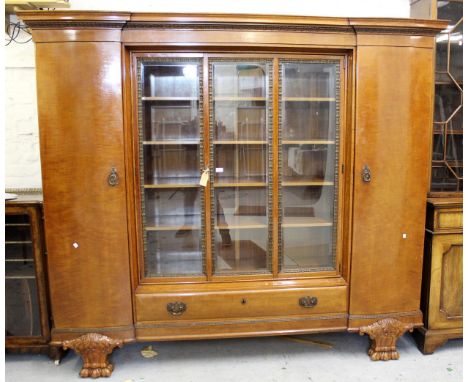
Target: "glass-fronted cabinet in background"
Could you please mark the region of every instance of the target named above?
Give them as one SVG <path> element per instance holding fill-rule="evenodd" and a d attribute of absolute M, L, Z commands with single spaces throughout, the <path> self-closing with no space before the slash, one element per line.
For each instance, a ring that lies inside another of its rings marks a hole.
<path fill-rule="evenodd" d="M 47 354 L 58 363 L 64 354 L 62 347 L 50 344 L 50 329 L 52 324 L 49 313 L 47 285 L 46 253 L 43 229 L 42 198 L 41 193 L 20 193 L 5 202 L 5 344 L 6 352 L 26 352 Z"/>
<path fill-rule="evenodd" d="M 463 59 L 463 2 L 459 0 L 437 1 L 437 18 L 443 20 L 450 20 L 449 27 L 441 33 L 436 36 L 436 80 L 434 114 L 434 128 L 431 192 L 461 192 L 463 188 Z"/>
<path fill-rule="evenodd" d="M 144 279 L 163 282 L 180 278 L 200 281 L 237 276 L 274 278 L 312 272 L 337 271 L 337 245 L 340 223 L 340 139 L 341 129 L 340 100 L 342 96 L 343 57 L 301 57 L 273 55 L 247 56 L 202 55 L 180 56 L 145 54 L 136 58 L 140 195 L 141 237 L 140 276 Z"/>

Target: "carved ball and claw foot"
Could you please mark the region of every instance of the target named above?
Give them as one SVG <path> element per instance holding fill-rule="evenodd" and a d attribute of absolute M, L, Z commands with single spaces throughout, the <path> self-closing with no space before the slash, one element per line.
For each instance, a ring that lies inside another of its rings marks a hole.
<path fill-rule="evenodd" d="M 123 344 L 122 340 L 116 340 L 97 333 L 89 333 L 75 339 L 64 341 L 62 346 L 65 350 L 69 348 L 73 350 L 82 357 L 83 362 L 83 366 L 80 372 L 80 376 L 84 378 L 89 377 L 95 378 L 102 377 L 109 377 L 112 373 L 113 369 L 113 365 L 108 361 L 108 357 L 112 352 L 115 347 L 121 348 Z"/>
<path fill-rule="evenodd" d="M 368 354 L 373 361 L 382 360 L 395 360 L 399 359 L 399 354 L 396 348 L 396 341 L 407 331 L 413 332 L 413 324 L 407 324 L 392 318 L 387 318 L 378 321 L 370 325 L 362 327 L 358 330 L 360 335 L 368 334 L 371 340 L 371 345 Z"/>

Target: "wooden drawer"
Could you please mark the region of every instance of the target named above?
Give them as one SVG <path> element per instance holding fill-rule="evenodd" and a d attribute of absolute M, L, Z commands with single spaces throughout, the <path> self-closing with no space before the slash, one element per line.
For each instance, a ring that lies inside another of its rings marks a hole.
<path fill-rule="evenodd" d="M 463 229 L 463 213 L 461 209 L 442 209 L 436 212 L 436 217 L 435 228 L 436 230 L 457 229 Z"/>
<path fill-rule="evenodd" d="M 336 287 L 310 288 L 280 289 L 233 291 L 227 291 L 195 293 L 136 294 L 136 318 L 138 322 L 177 320 L 189 320 L 221 318 L 265 317 L 272 316 L 304 315 L 334 313 L 347 313 L 347 286 L 338 286 Z M 171 314 L 168 310 L 168 303 L 180 302 L 185 304 L 186 310 L 178 315 Z M 316 298 L 316 304 L 311 307 L 304 307 L 300 305 L 300 299 L 306 297 Z"/>
<path fill-rule="evenodd" d="M 426 228 L 433 233 L 461 233 L 463 228 L 463 202 L 462 198 L 429 198 L 428 200 L 427 207 Z"/>

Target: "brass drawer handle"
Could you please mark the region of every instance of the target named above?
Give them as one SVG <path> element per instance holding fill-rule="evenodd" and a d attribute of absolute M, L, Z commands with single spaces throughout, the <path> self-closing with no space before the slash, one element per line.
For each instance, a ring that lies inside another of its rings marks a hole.
<path fill-rule="evenodd" d="M 311 308 L 317 305 L 318 301 L 317 297 L 313 297 L 307 296 L 299 299 L 299 305 L 302 307 L 307 308 Z"/>
<path fill-rule="evenodd" d="M 181 302 L 171 302 L 167 304 L 167 311 L 172 315 L 177 316 L 182 314 L 186 311 L 187 307 L 185 303 Z"/>
<path fill-rule="evenodd" d="M 371 171 L 367 164 L 365 164 L 361 172 L 361 175 L 362 179 L 365 183 L 369 183 L 371 180 Z"/>
<path fill-rule="evenodd" d="M 108 176 L 108 184 L 112 187 L 118 185 L 119 181 L 119 177 L 117 171 L 115 167 L 112 167 L 111 170 L 110 174 Z"/>

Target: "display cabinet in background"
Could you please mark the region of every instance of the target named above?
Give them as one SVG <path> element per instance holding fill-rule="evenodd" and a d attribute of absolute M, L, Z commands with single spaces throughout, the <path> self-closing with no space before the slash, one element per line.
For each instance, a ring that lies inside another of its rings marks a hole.
<path fill-rule="evenodd" d="M 415 330 L 414 335 L 422 352 L 426 354 L 431 353 L 449 339 L 462 337 L 463 329 L 463 192 L 463 29 L 463 2 L 459 0 L 440 1 L 434 0 L 419 0 L 412 3 L 412 15 L 430 17 L 449 21 L 449 26 L 436 37 L 435 88 L 431 187 L 427 207 L 427 215 L 421 308 L 424 314 L 424 326 Z"/>
<path fill-rule="evenodd" d="M 27 352 L 47 354 L 57 362 L 61 359 L 63 351 L 60 346 L 49 346 L 51 325 L 48 301 L 46 261 L 42 216 L 42 195 L 38 193 L 24 193 L 14 199 L 6 201 L 5 208 L 5 342 L 6 352 Z"/>

